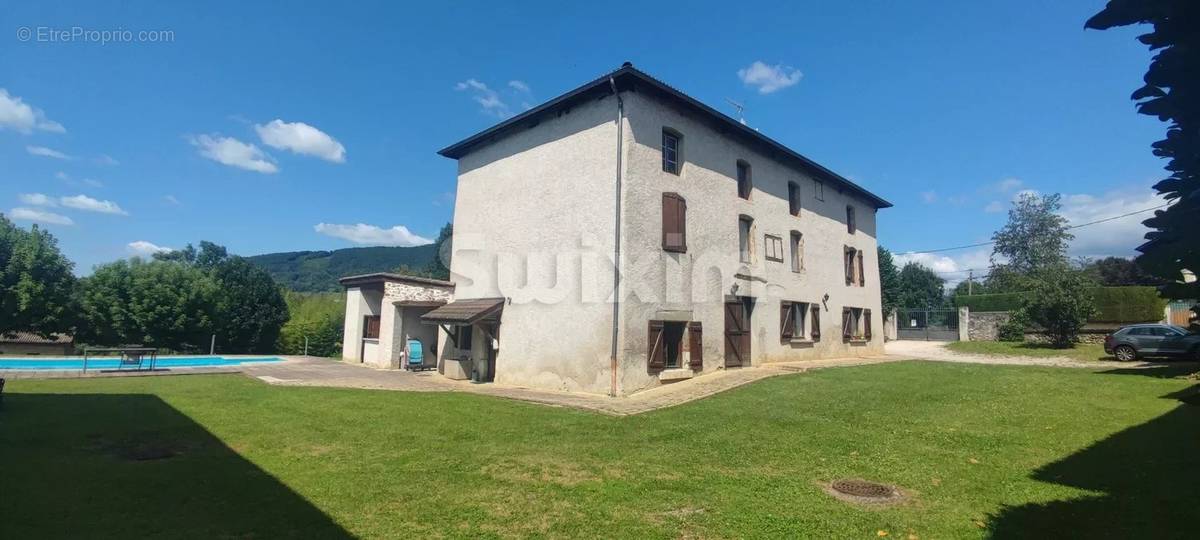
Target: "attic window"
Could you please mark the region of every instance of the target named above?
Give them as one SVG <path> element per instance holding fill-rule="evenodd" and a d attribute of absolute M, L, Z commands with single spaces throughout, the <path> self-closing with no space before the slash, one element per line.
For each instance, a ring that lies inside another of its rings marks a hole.
<path fill-rule="evenodd" d="M 663 128 L 662 135 L 662 167 L 663 171 L 678 175 L 681 170 L 681 146 L 682 136 L 677 132 L 668 128 Z"/>
<path fill-rule="evenodd" d="M 751 167 L 745 160 L 737 160 L 737 180 L 738 196 L 743 199 L 749 200 L 751 196 L 752 184 Z"/>

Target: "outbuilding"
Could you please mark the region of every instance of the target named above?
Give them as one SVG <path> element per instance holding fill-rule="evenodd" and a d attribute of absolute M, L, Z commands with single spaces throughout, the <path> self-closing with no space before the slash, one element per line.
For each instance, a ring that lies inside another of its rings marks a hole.
<path fill-rule="evenodd" d="M 338 282 L 346 288 L 346 305 L 342 356 L 345 361 L 392 369 L 408 366 L 411 339 L 420 343 L 427 367 L 435 367 L 438 350 L 437 325 L 422 324 L 421 317 L 433 310 L 450 302 L 454 288 L 454 282 L 389 273 L 374 273 L 341 278 Z"/>

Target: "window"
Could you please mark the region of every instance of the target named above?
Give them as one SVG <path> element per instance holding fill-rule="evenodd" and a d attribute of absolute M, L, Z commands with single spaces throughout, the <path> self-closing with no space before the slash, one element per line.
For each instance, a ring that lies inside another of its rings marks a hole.
<path fill-rule="evenodd" d="M 815 342 L 820 341 L 821 334 L 820 325 L 820 305 L 816 304 L 812 304 L 810 308 L 810 339 Z"/>
<path fill-rule="evenodd" d="M 379 339 L 380 331 L 381 316 L 364 316 L 363 338 L 368 339 Z"/>
<path fill-rule="evenodd" d="M 473 346 L 473 337 L 472 326 L 468 325 L 456 326 L 456 334 L 453 340 L 456 348 L 463 350 L 470 350 Z"/>
<path fill-rule="evenodd" d="M 849 234 L 855 234 L 856 230 L 856 218 L 855 209 L 852 205 L 847 205 L 846 210 L 846 219 L 847 229 Z"/>
<path fill-rule="evenodd" d="M 679 195 L 675 193 L 664 193 L 662 199 L 662 248 L 666 251 L 682 253 L 686 253 L 686 201 Z"/>
<path fill-rule="evenodd" d="M 751 196 L 752 186 L 751 168 L 747 162 L 740 160 L 737 163 L 737 181 L 738 195 L 740 198 L 749 200 Z"/>
<path fill-rule="evenodd" d="M 823 202 L 824 198 L 824 192 L 823 188 L 824 188 L 823 182 L 819 181 L 814 181 L 814 198 Z"/>
<path fill-rule="evenodd" d="M 677 132 L 668 128 L 664 128 L 662 132 L 662 167 L 663 171 L 678 175 L 681 170 L 681 144 L 682 136 Z"/>
<path fill-rule="evenodd" d="M 700 322 L 666 321 L 648 321 L 647 357 L 649 370 L 656 371 L 682 367 L 685 357 L 691 369 L 703 369 L 702 348 L 702 327 Z"/>
<path fill-rule="evenodd" d="M 781 301 L 780 325 L 781 331 L 781 340 L 785 341 L 795 339 L 806 339 L 806 333 L 808 330 L 807 318 L 812 311 L 810 303 L 800 302 Z"/>
<path fill-rule="evenodd" d="M 800 188 L 798 184 L 794 182 L 788 182 L 788 189 L 789 211 L 793 216 L 799 216 L 801 211 L 800 194 Z"/>
<path fill-rule="evenodd" d="M 766 259 L 770 261 L 782 262 L 784 259 L 782 238 L 774 235 L 765 235 Z"/>
<path fill-rule="evenodd" d="M 852 247 L 844 246 L 844 264 L 846 285 L 850 285 L 865 286 L 865 281 L 863 257 L 863 252 Z"/>
<path fill-rule="evenodd" d="M 871 325 L 871 310 L 869 309 L 847 307 L 843 309 L 843 338 L 847 340 L 870 340 L 872 336 Z"/>
<path fill-rule="evenodd" d="M 740 262 L 745 263 L 752 263 L 752 237 L 753 219 L 747 216 L 739 216 L 739 238 Z"/>
<path fill-rule="evenodd" d="M 801 272 L 804 270 L 803 249 L 803 237 L 801 233 L 797 231 L 791 231 L 790 235 L 791 259 L 791 267 L 793 272 Z"/>

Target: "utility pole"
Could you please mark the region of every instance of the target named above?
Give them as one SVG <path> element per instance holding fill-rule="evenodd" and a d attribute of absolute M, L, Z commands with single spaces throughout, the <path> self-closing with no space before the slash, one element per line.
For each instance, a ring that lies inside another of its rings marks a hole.
<path fill-rule="evenodd" d="M 973 287 L 973 269 L 969 269 L 968 286 L 968 296 L 972 295 Z"/>

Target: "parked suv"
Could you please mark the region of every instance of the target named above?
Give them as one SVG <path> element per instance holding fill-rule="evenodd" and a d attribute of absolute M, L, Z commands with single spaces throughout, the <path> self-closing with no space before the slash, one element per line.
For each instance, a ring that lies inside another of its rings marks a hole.
<path fill-rule="evenodd" d="M 1140 324 L 1123 327 L 1105 338 L 1104 349 L 1107 354 L 1112 354 L 1120 361 L 1131 361 L 1141 357 L 1151 356 L 1170 357 L 1188 357 L 1200 359 L 1200 334 L 1190 333 L 1183 327 L 1164 324 Z"/>

